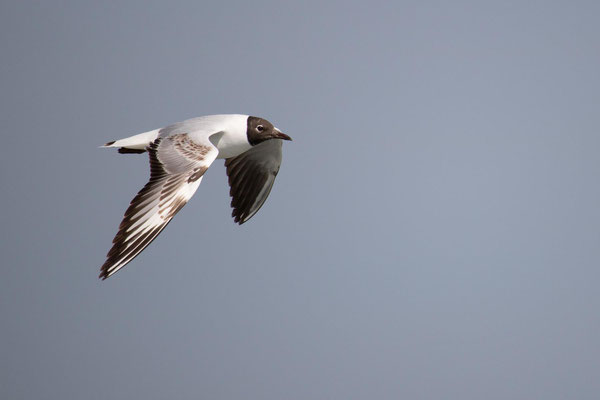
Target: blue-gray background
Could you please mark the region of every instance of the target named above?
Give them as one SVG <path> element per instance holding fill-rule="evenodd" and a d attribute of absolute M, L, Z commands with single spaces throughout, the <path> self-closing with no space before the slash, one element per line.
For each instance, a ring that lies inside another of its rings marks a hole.
<path fill-rule="evenodd" d="M 0 9 L 1 79 L 1 166 L 0 397 L 6 399 L 598 399 L 600 395 L 599 243 L 600 239 L 600 77 L 600 7 L 598 1 L 397 2 L 389 3 L 171 2 L 12 2 L 3 2 Z M 253 220 L 240 228 L 231 221 L 223 161 L 217 161 L 194 198 L 150 247 L 117 275 L 102 283 L 96 277 L 125 208 L 148 177 L 147 157 L 97 149 L 103 143 L 195 116 L 215 113 L 246 113 L 266 117 L 296 140 L 285 144 L 283 165 L 269 201 Z"/>

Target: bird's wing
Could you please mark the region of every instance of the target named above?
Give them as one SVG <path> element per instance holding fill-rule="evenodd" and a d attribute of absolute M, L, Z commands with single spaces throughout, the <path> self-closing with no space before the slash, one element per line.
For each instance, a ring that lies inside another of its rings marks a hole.
<path fill-rule="evenodd" d="M 273 139 L 263 142 L 238 156 L 226 159 L 225 163 L 230 187 L 232 214 L 236 223 L 242 224 L 250 219 L 259 210 L 266 200 L 270 192 L 282 161 L 282 139 Z"/>
<path fill-rule="evenodd" d="M 105 279 L 114 274 L 134 258 L 155 239 L 180 209 L 186 204 L 196 191 L 205 172 L 218 155 L 218 150 L 207 138 L 203 140 L 196 137 L 193 139 L 185 132 L 157 138 L 148 148 L 151 172 L 149 181 L 138 193 L 131 202 L 119 227 L 118 232 L 113 240 L 113 245 L 107 255 L 107 259 L 101 268 L 100 278 Z"/>

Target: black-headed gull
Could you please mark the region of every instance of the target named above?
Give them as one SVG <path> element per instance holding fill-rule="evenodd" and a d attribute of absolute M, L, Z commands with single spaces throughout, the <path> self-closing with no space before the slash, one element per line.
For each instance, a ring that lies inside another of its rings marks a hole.
<path fill-rule="evenodd" d="M 282 161 L 282 141 L 292 139 L 264 119 L 247 115 L 230 114 L 205 116 L 191 119 L 162 128 L 108 143 L 103 146 L 118 148 L 120 153 L 149 153 L 150 165 L 150 180 L 133 199 L 125 213 L 105 262 L 101 268 L 100 279 L 106 279 L 126 265 L 151 243 L 193 195 L 199 186 L 205 172 L 216 159 L 224 159 L 229 182 L 234 221 L 241 224 L 249 220 L 262 206 L 270 192 Z"/>

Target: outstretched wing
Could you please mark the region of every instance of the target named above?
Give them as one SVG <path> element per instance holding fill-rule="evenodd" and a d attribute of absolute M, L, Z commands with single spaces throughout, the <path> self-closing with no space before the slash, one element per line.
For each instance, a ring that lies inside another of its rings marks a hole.
<path fill-rule="evenodd" d="M 282 139 L 272 139 L 261 143 L 238 156 L 226 159 L 225 163 L 230 187 L 232 214 L 236 223 L 242 224 L 250 219 L 259 210 L 266 200 L 271 190 L 280 167 L 282 158 Z"/>
<path fill-rule="evenodd" d="M 180 133 L 155 140 L 148 148 L 151 172 L 149 181 L 132 200 L 119 227 L 118 232 L 113 240 L 113 245 L 107 255 L 107 259 L 101 268 L 100 278 L 105 279 L 117 272 L 149 245 L 166 226 L 177 212 L 186 204 L 196 191 L 202 179 L 203 174 L 217 157 L 218 151 L 208 140 L 201 144 L 193 140 L 185 133 Z"/>

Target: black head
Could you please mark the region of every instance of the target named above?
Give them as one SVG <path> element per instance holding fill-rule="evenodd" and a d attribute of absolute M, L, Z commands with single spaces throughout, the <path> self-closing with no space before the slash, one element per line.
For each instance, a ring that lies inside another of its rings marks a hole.
<path fill-rule="evenodd" d="M 249 116 L 247 120 L 247 134 L 248 142 L 253 146 L 270 139 L 292 140 L 289 136 L 284 134 L 276 128 L 268 121 L 259 117 Z"/>

